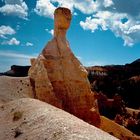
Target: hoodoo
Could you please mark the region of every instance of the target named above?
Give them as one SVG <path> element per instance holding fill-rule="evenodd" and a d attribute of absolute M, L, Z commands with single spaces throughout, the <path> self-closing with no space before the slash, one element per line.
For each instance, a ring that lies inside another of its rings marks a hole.
<path fill-rule="evenodd" d="M 96 126 L 99 126 L 100 122 L 100 117 L 98 113 L 98 109 L 96 101 L 93 93 L 90 88 L 90 84 L 87 78 L 87 72 L 79 61 L 74 55 L 69 46 L 69 43 L 66 38 L 66 33 L 70 25 L 71 19 L 72 18 L 71 11 L 66 8 L 60 7 L 55 10 L 54 17 L 54 36 L 52 40 L 48 42 L 43 50 L 38 57 L 38 58 L 32 61 L 32 65 L 29 71 L 29 75 L 31 79 L 35 96 L 39 99 L 46 102 L 58 107 L 84 120 L 87 122 Z"/>

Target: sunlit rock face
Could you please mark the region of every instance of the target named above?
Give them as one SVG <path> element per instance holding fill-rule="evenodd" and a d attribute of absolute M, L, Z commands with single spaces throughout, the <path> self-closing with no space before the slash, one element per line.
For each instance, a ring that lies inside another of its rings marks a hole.
<path fill-rule="evenodd" d="M 94 139 L 101 140 L 118 140 L 118 139 L 95 127 L 91 125 L 64 111 L 48 104 L 40 101 L 38 100 L 26 98 L 22 98 L 17 100 L 6 103 L 2 105 L 0 105 L 0 140 L 53 140 L 96 140 Z"/>
<path fill-rule="evenodd" d="M 33 91 L 32 93 L 32 88 L 30 82 L 30 78 L 28 77 L 14 77 L 4 76 L 0 76 L 0 104 L 8 102 L 14 100 L 22 98 L 34 98 Z"/>
<path fill-rule="evenodd" d="M 54 35 L 53 40 L 49 41 L 36 60 L 32 61 L 32 66 L 29 71 L 29 75 L 31 78 L 32 84 L 33 82 L 35 96 L 39 99 L 56 106 L 63 109 L 68 112 L 96 126 L 99 126 L 100 122 L 100 118 L 98 112 L 98 108 L 95 100 L 94 95 L 91 91 L 89 82 L 87 78 L 87 72 L 80 62 L 79 61 L 74 55 L 69 46 L 69 43 L 66 38 L 66 34 L 68 27 L 69 29 L 71 19 L 72 17 L 70 10 L 66 8 L 58 8 L 55 10 L 54 17 Z"/>

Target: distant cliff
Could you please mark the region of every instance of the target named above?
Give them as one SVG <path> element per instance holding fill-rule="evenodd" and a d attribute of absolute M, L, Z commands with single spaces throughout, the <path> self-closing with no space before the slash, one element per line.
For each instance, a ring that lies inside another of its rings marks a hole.
<path fill-rule="evenodd" d="M 16 65 L 12 65 L 10 70 L 3 73 L 0 73 L 0 75 L 10 76 L 17 77 L 26 77 L 28 75 L 28 71 L 30 67 L 31 66 L 24 66 Z"/>
<path fill-rule="evenodd" d="M 92 87 L 92 90 L 106 94 L 109 98 L 112 98 L 116 93 L 122 96 L 125 102 L 129 107 L 138 108 L 140 107 L 140 101 L 139 103 L 140 96 L 139 91 L 140 93 L 140 59 L 137 59 L 137 60 L 129 64 L 121 65 L 116 65 L 100 66 L 96 66 L 88 67 L 86 68 L 89 74 L 88 73 L 88 77 Z"/>
<path fill-rule="evenodd" d="M 86 68 L 88 72 L 88 77 L 91 84 L 91 87 L 93 91 L 101 92 L 108 96 L 109 98 L 113 98 L 113 97 L 116 93 L 122 96 L 127 106 L 134 108 L 139 108 L 140 106 L 140 101 L 139 103 L 140 95 L 139 93 L 140 89 L 140 59 L 138 59 L 133 62 L 129 64 L 121 65 L 114 65 L 100 66 L 96 66 L 86 67 Z M 24 77 L 28 75 L 28 71 L 30 67 L 31 66 L 26 66 L 12 65 L 10 70 L 6 72 L 2 73 L 0 73 L 0 75 L 12 76 L 17 77 Z"/>

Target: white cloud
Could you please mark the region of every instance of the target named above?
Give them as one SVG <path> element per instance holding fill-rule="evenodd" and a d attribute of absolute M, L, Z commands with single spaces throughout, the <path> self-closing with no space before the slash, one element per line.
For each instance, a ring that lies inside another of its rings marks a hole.
<path fill-rule="evenodd" d="M 85 30 L 91 30 L 91 32 L 95 32 L 94 31 L 99 29 L 106 30 L 111 30 L 116 36 L 117 37 L 121 37 L 124 41 L 124 45 L 127 46 L 133 46 L 135 43 L 140 42 L 140 24 L 137 24 L 137 20 L 133 17 L 132 17 L 126 13 L 116 13 L 109 11 L 100 11 L 95 14 L 92 15 L 94 16 L 87 17 L 85 21 L 81 21 L 80 24 L 81 27 Z M 121 21 L 125 19 L 127 19 L 127 21 L 123 22 Z"/>
<path fill-rule="evenodd" d="M 107 63 L 94 60 L 95 61 L 89 61 L 83 62 L 83 65 L 86 66 L 102 66 L 107 64 Z"/>
<path fill-rule="evenodd" d="M 28 43 L 27 41 L 26 46 L 33 46 L 33 43 L 29 42 Z"/>
<path fill-rule="evenodd" d="M 38 0 L 36 6 L 35 11 L 38 15 L 42 16 L 49 17 L 53 18 L 53 14 L 55 9 L 58 8 L 53 4 L 56 3 L 59 5 L 57 6 L 65 7 L 69 8 L 73 12 L 75 8 L 81 11 L 82 13 L 89 14 L 93 13 L 95 10 L 96 12 L 96 10 L 98 6 L 98 2 L 94 2 L 93 0 Z"/>
<path fill-rule="evenodd" d="M 16 38 L 12 38 L 12 39 L 8 41 L 8 45 L 19 45 L 20 44 L 20 40 L 19 42 Z"/>
<path fill-rule="evenodd" d="M 82 57 L 80 56 L 76 56 L 79 61 L 83 60 L 82 59 Z"/>
<path fill-rule="evenodd" d="M 140 31 L 140 23 L 139 25 L 135 25 L 129 28 L 129 29 L 126 33 L 128 34 L 133 33 L 139 31 Z"/>
<path fill-rule="evenodd" d="M 104 3 L 103 3 L 105 7 L 109 7 L 113 5 L 114 4 L 112 0 L 104 0 Z"/>
<path fill-rule="evenodd" d="M 98 2 L 97 1 L 89 0 L 83 0 L 85 1 L 81 0 L 73 0 L 73 8 L 75 8 L 81 11 L 82 13 L 87 14 L 91 14 L 96 11 L 98 6 Z"/>
<path fill-rule="evenodd" d="M 16 26 L 16 30 L 19 30 L 20 29 L 20 25 L 17 24 Z"/>
<path fill-rule="evenodd" d="M 1 59 L 0 64 L 0 72 L 4 72 L 10 69 L 11 65 L 21 65 L 25 66 L 26 65 L 30 65 L 30 59 L 32 58 L 36 58 L 37 56 L 37 54 L 25 54 L 17 52 L 11 51 L 0 51 L 0 61 Z"/>
<path fill-rule="evenodd" d="M 140 42 L 140 27 L 139 29 L 140 23 L 140 11 L 139 4 L 140 6 L 140 1 L 129 0 L 126 2 L 122 0 L 118 1 L 119 0 L 37 0 L 36 8 L 35 9 L 36 13 L 42 16 L 53 18 L 53 14 L 56 7 L 56 5 L 65 7 L 70 8 L 74 15 L 76 9 L 83 13 L 84 14 L 89 14 L 89 15 L 85 20 L 80 22 L 80 26 L 85 30 L 90 30 L 93 32 L 96 30 L 110 30 L 114 33 L 116 37 L 121 37 L 124 41 L 124 45 L 131 46 L 138 42 Z M 127 19 L 126 21 L 123 19 Z"/>
<path fill-rule="evenodd" d="M 17 16 L 24 19 L 27 19 L 28 11 L 27 13 L 28 9 L 28 8 L 26 4 L 23 0 L 14 0 L 16 1 L 12 0 L 5 0 L 5 5 L 1 7 L 0 8 L 0 12 L 4 14 L 5 15 L 12 15 Z"/>
<path fill-rule="evenodd" d="M 45 31 L 46 31 L 53 36 L 54 34 L 54 30 L 53 29 L 49 30 L 50 29 L 45 29 Z"/>
<path fill-rule="evenodd" d="M 37 54 L 35 54 L 29 55 L 16 52 L 12 51 L 0 51 L 0 57 L 4 57 L 13 58 L 28 59 L 32 58 L 37 57 Z"/>
<path fill-rule="evenodd" d="M 100 0 L 96 1 L 90 0 L 43 0 L 37 0 L 35 9 L 34 9 L 36 13 L 42 16 L 53 18 L 53 14 L 57 4 L 57 6 L 63 6 L 69 8 L 73 13 L 74 15 L 76 9 L 80 11 L 85 14 L 90 14 L 90 16 L 86 17 L 85 21 L 80 21 L 80 26 L 85 30 L 90 30 L 93 32 L 96 30 L 110 30 L 114 33 L 116 37 L 121 37 L 124 41 L 124 45 L 131 46 L 138 42 L 140 42 L 140 11 L 139 4 L 140 6 L 140 1 L 127 0 L 129 1 L 127 3 L 123 1 L 113 0 Z M 28 8 L 26 4 L 23 0 L 4 0 L 5 4 L 3 7 L 0 7 L 0 12 L 4 13 L 5 14 L 11 14 L 16 15 L 22 18 L 26 18 L 28 13 L 27 14 Z M 0 36 L 4 38 L 5 38 L 6 32 L 5 34 L 0 31 Z M 53 35 L 53 30 L 47 30 L 47 31 Z M 123 21 L 126 17 L 127 21 Z M 131 9 L 130 7 L 131 4 Z"/>
<path fill-rule="evenodd" d="M 75 16 L 79 15 L 75 12 L 72 14 Z"/>
<path fill-rule="evenodd" d="M 12 35 L 16 33 L 16 31 L 12 28 L 9 26 L 2 25 L 1 27 L 0 25 L 0 37 L 5 38 L 6 38 L 6 35 Z"/>
<path fill-rule="evenodd" d="M 134 45 L 134 41 L 131 37 L 123 35 L 125 36 L 123 36 L 124 42 L 124 46 L 128 46 L 126 45 L 130 46 L 133 46 Z"/>
<path fill-rule="evenodd" d="M 36 4 L 35 12 L 39 15 L 53 18 L 53 14 L 55 9 L 55 6 L 48 0 L 38 0 Z"/>
<path fill-rule="evenodd" d="M 8 41 L 5 41 L 0 44 L 2 45 L 19 45 L 20 43 L 20 41 L 13 37 L 13 38 Z"/>
<path fill-rule="evenodd" d="M 96 19 L 92 19 L 91 15 L 90 17 L 87 17 L 85 22 L 81 21 L 80 22 L 80 26 L 85 30 L 91 30 L 93 33 L 97 28 L 98 30 L 98 24 L 101 24 L 102 22 L 102 20 L 98 19 L 94 18 Z"/>
<path fill-rule="evenodd" d="M 52 29 L 49 31 L 52 36 L 54 35 L 54 30 Z"/>

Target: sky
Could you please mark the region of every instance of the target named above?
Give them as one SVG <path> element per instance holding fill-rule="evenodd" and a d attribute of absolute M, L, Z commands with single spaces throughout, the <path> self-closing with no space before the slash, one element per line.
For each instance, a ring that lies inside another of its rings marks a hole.
<path fill-rule="evenodd" d="M 0 0 L 0 72 L 3 72 L 9 70 L 11 65 L 30 65 L 30 58 L 37 57 L 49 40 L 51 40 L 53 36 L 53 31 L 54 23 L 53 14 L 55 9 L 60 6 L 69 8 L 71 11 L 73 16 L 72 18 L 71 25 L 67 33 L 67 38 L 70 44 L 70 46 L 75 55 L 85 66 L 104 65 L 121 64 L 130 63 L 140 57 L 140 0 L 84 0 Z"/>

